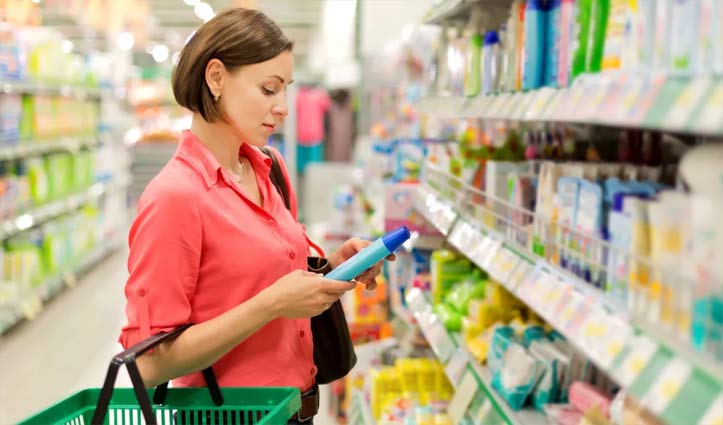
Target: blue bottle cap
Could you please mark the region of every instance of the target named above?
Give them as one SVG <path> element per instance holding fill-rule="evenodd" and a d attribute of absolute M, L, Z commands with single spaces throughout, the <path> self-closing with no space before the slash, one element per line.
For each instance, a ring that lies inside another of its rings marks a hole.
<path fill-rule="evenodd" d="M 410 232 L 406 226 L 402 226 L 384 235 L 382 238 L 384 244 L 389 251 L 393 253 L 395 251 L 405 242 L 410 238 Z"/>
<path fill-rule="evenodd" d="M 496 44 L 500 42 L 499 35 L 497 31 L 490 31 L 485 34 L 484 44 L 485 46 L 490 45 Z"/>

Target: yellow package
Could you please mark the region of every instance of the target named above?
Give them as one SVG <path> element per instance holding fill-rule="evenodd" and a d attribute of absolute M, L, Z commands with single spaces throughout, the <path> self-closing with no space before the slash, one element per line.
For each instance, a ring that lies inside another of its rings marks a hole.
<path fill-rule="evenodd" d="M 439 413 L 434 415 L 434 425 L 453 425 L 453 424 L 450 417 L 445 413 Z"/>
<path fill-rule="evenodd" d="M 498 327 L 504 324 L 500 322 L 497 322 L 482 333 L 477 337 L 468 342 L 468 348 L 474 357 L 480 364 L 484 364 L 486 361 L 493 334 Z"/>

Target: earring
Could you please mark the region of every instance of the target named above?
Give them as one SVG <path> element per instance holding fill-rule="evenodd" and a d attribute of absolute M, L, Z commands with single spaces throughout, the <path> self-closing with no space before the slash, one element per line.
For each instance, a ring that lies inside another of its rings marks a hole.
<path fill-rule="evenodd" d="M 219 100 L 220 96 L 220 94 L 216 94 L 215 97 L 215 101 L 217 102 Z"/>

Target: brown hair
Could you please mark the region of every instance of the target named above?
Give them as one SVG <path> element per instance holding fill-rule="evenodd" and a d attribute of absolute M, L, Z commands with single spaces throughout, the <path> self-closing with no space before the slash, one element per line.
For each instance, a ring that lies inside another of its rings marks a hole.
<path fill-rule="evenodd" d="M 213 122 L 222 118 L 222 112 L 206 83 L 205 72 L 208 62 L 214 58 L 220 60 L 230 73 L 242 66 L 263 62 L 275 57 L 284 51 L 293 49 L 293 44 L 273 21 L 260 11 L 240 8 L 235 8 L 220 13 L 199 28 L 181 51 L 178 61 L 172 75 L 172 87 L 175 99 L 182 106 L 201 115 L 206 122 Z"/>

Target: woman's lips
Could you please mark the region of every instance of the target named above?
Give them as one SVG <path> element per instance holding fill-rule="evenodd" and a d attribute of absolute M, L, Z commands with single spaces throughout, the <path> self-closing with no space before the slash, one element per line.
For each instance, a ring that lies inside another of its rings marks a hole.
<path fill-rule="evenodd" d="M 263 124 L 263 125 L 269 132 L 273 133 L 275 129 L 275 125 L 267 124 Z"/>

